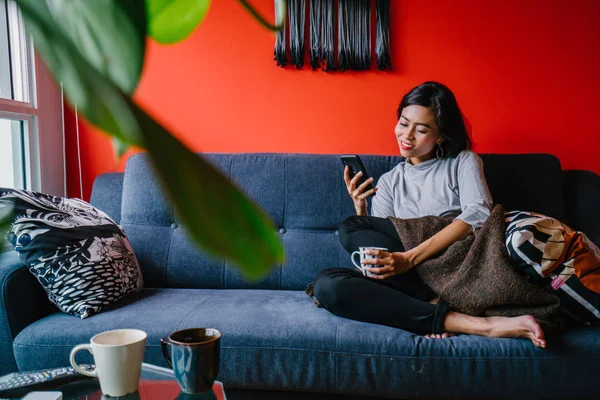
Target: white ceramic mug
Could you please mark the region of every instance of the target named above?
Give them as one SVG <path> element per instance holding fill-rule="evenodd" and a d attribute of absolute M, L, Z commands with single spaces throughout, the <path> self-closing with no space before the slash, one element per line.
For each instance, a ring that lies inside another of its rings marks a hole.
<path fill-rule="evenodd" d="M 74 369 L 81 374 L 99 378 L 102 394 L 114 397 L 123 396 L 137 391 L 144 354 L 147 335 L 144 331 L 133 329 L 120 329 L 100 333 L 91 338 L 90 344 L 81 344 L 74 347 L 70 354 L 70 362 Z M 87 371 L 81 368 L 75 361 L 75 354 L 81 350 L 88 350 L 93 356 L 96 367 L 93 371 Z"/>
<path fill-rule="evenodd" d="M 354 265 L 361 271 L 363 275 L 369 277 L 373 274 L 365 270 L 363 266 L 363 261 L 367 259 L 374 259 L 379 257 L 371 255 L 365 253 L 366 250 L 380 250 L 387 251 L 387 248 L 377 247 L 359 247 L 359 251 L 354 251 L 351 255 L 351 260 Z M 355 255 L 359 255 L 360 263 L 355 262 Z M 369 263 L 368 267 L 378 267 Z"/>

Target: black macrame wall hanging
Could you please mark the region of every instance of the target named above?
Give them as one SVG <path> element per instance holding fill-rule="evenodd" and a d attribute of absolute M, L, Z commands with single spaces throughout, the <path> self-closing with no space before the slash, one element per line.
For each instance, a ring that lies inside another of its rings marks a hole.
<path fill-rule="evenodd" d="M 314 70 L 320 67 L 325 71 L 331 71 L 336 69 L 334 46 L 334 2 L 330 0 L 310 0 L 310 60 L 311 66 Z"/>
<path fill-rule="evenodd" d="M 276 37 L 276 41 L 274 53 L 275 59 L 278 66 L 285 67 L 287 64 L 286 43 L 287 17 L 284 22 L 283 29 L 277 32 Z M 281 23 L 281 19 L 276 17 L 282 14 L 278 7 L 282 7 L 282 3 L 275 0 L 275 7 L 276 25 L 279 25 Z"/>
<path fill-rule="evenodd" d="M 304 42 L 305 16 L 306 4 L 305 0 L 287 0 L 288 8 L 288 12 L 290 47 L 290 64 L 296 66 L 297 69 L 302 69 L 304 62 Z"/>
<path fill-rule="evenodd" d="M 350 69 L 357 71 L 370 69 L 371 64 L 371 47 L 370 42 L 371 38 L 370 23 L 371 16 L 370 9 L 370 0 L 338 0 L 338 58 L 339 68 L 343 71 Z"/>
<path fill-rule="evenodd" d="M 391 64 L 389 42 L 389 20 L 390 0 L 376 0 L 376 51 L 377 65 L 379 70 L 386 70 L 391 69 Z"/>
<path fill-rule="evenodd" d="M 308 0 L 310 46 L 309 44 L 310 64 L 313 70 L 320 67 L 323 71 L 344 70 L 348 69 L 356 71 L 369 70 L 371 66 L 372 38 L 371 32 L 372 0 Z M 289 28 L 289 63 L 301 69 L 304 63 L 304 34 L 305 30 L 306 0 L 288 0 L 287 5 L 288 20 L 286 24 Z M 376 29 L 375 52 L 377 68 L 381 70 L 391 70 L 389 23 L 390 0 L 375 0 Z M 286 42 L 286 28 L 277 34 L 274 54 L 278 66 L 285 67 L 287 63 Z M 275 8 L 280 3 L 275 0 Z M 334 47 L 337 42 L 337 53 Z"/>
<path fill-rule="evenodd" d="M 321 25 L 322 23 L 322 6 L 324 2 L 320 0 L 310 0 L 310 10 L 309 14 L 310 22 L 310 63 L 313 70 L 317 69 L 321 65 L 322 61 Z"/>

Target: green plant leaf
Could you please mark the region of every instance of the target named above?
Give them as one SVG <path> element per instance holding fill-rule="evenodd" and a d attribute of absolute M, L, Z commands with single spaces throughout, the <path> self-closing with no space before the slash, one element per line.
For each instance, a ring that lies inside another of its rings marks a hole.
<path fill-rule="evenodd" d="M 54 18 L 83 56 L 96 70 L 116 84 L 122 91 L 128 94 L 132 94 L 137 86 L 141 75 L 145 52 L 146 30 L 145 5 L 144 0 L 129 0 L 125 1 L 109 0 L 95 0 L 91 1 L 73 0 L 47 0 L 49 8 Z"/>
<path fill-rule="evenodd" d="M 148 12 L 149 36 L 158 42 L 164 44 L 171 44 L 187 38 L 202 21 L 207 13 L 210 5 L 210 0 L 146 0 L 147 8 Z"/>
<path fill-rule="evenodd" d="M 255 19 L 264 27 L 270 30 L 275 31 L 279 31 L 283 29 L 285 22 L 287 12 L 287 4 L 286 0 L 275 0 L 276 22 L 279 21 L 279 24 L 271 24 L 257 11 L 250 4 L 247 0 L 238 0 Z"/>
<path fill-rule="evenodd" d="M 261 277 L 284 258 L 283 249 L 272 223 L 266 215 L 221 173 L 202 158 L 188 149 L 164 128 L 136 105 L 131 99 L 87 62 L 57 25 L 44 2 L 37 0 L 16 0 L 22 11 L 28 30 L 33 37 L 37 49 L 56 78 L 62 82 L 66 93 L 90 122 L 122 141 L 146 149 L 167 196 L 171 199 L 183 224 L 192 239 L 213 254 L 227 258 L 238 264 L 246 277 L 254 279 Z"/>
<path fill-rule="evenodd" d="M 14 208 L 12 202 L 2 201 L 0 203 L 0 253 L 10 249 L 6 240 L 6 234 L 10 225 L 14 219 Z"/>
<path fill-rule="evenodd" d="M 150 133 L 145 138 L 148 153 L 164 188 L 176 207 L 178 214 L 192 237 L 215 255 L 227 258 L 244 266 L 242 271 L 249 279 L 257 279 L 263 276 L 277 263 L 283 262 L 284 258 L 283 248 L 272 223 L 263 211 L 251 201 L 219 171 L 199 156 L 188 149 L 149 116 L 132 103 L 132 107 L 140 124 L 141 129 Z"/>
<path fill-rule="evenodd" d="M 77 106 L 80 112 L 85 115 L 88 121 L 126 143 L 142 147 L 143 141 L 139 134 L 139 128 L 124 98 L 111 82 L 96 70 L 78 50 L 64 31 L 58 26 L 45 2 L 36 0 L 15 0 L 22 12 L 28 32 L 32 35 L 37 50 L 56 79 L 62 83 L 66 94 L 71 103 Z"/>
<path fill-rule="evenodd" d="M 116 137 L 112 137 L 111 140 L 112 142 L 112 146 L 115 153 L 116 158 L 119 159 L 129 150 L 130 146 Z"/>

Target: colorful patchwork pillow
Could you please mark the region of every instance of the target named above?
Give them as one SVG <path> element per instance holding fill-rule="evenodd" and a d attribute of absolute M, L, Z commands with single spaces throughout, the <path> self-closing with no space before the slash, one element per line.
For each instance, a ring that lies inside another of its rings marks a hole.
<path fill-rule="evenodd" d="M 596 324 L 600 322 L 600 249 L 583 234 L 548 216 L 531 212 L 513 211 L 505 213 L 506 231 L 506 247 L 511 258 L 518 269 L 529 277 L 530 281 L 538 284 L 559 296 L 563 310 L 568 314 L 581 322 Z"/>
<path fill-rule="evenodd" d="M 81 200 L 57 197 L 29 191 L 0 188 L 0 209 L 8 205 L 14 205 L 15 216 L 6 238 L 19 254 L 20 259 L 43 286 L 50 300 L 63 312 L 79 316 L 83 319 L 97 313 L 128 294 L 141 290 L 143 285 L 142 275 L 131 245 L 124 232 L 108 215 Z"/>

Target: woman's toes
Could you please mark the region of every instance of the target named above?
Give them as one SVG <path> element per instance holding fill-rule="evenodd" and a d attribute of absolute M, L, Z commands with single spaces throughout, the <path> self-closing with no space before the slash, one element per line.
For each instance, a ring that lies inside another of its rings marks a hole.
<path fill-rule="evenodd" d="M 441 334 L 427 334 L 423 336 L 427 339 L 435 338 L 433 339 L 443 339 L 451 337 L 456 336 L 456 334 L 445 332 Z"/>

